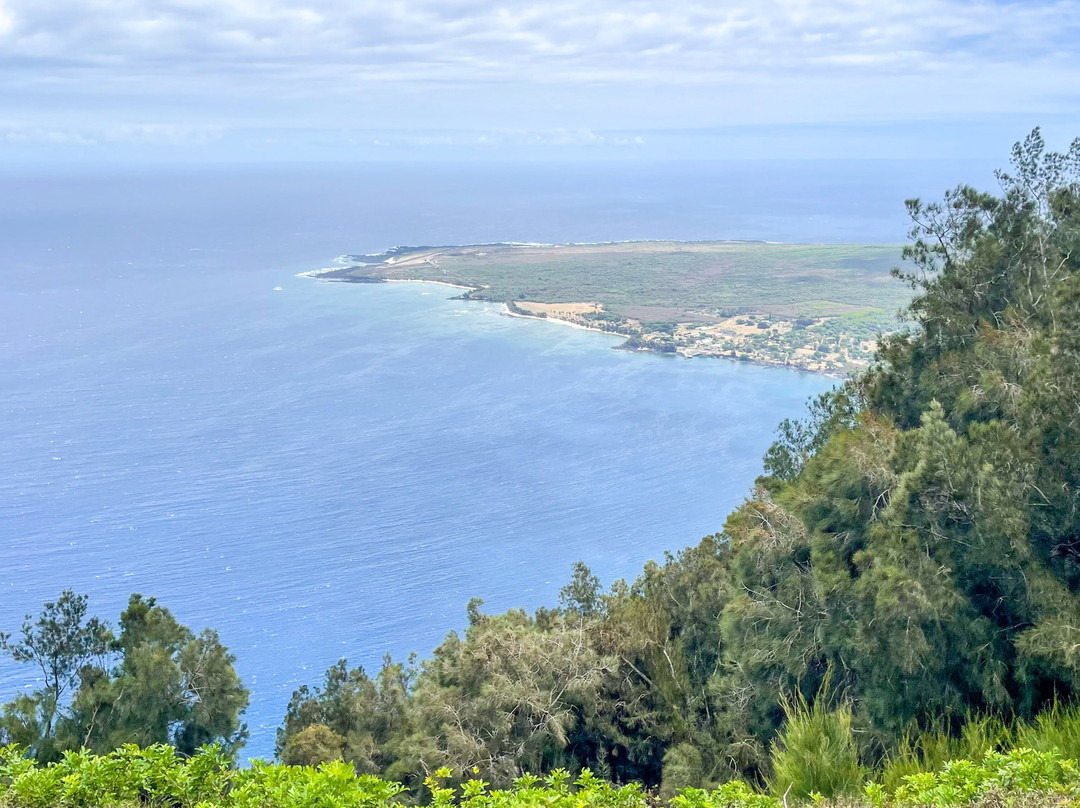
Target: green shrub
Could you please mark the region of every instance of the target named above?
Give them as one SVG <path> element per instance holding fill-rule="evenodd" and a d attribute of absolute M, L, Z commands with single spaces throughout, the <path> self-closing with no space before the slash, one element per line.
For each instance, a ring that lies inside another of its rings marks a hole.
<path fill-rule="evenodd" d="M 795 800 L 804 800 L 816 795 L 831 797 L 857 794 L 863 787 L 864 775 L 852 726 L 852 713 L 849 705 L 843 704 L 833 709 L 828 708 L 828 679 L 811 706 L 801 693 L 783 700 L 786 723 L 771 751 L 773 771 L 772 788 L 775 794 L 790 794 Z"/>
<path fill-rule="evenodd" d="M 129 745 L 107 755 L 68 753 L 61 761 L 39 766 L 15 746 L 0 748 L 0 808 L 397 808 L 403 786 L 371 775 L 356 775 L 352 765 L 338 761 L 314 767 L 268 764 L 256 760 L 249 769 L 235 770 L 220 749 L 208 746 L 189 759 L 180 758 L 170 746 L 159 745 L 142 749 Z M 979 758 L 946 762 L 939 771 L 906 775 L 891 797 L 883 784 L 836 780 L 837 771 L 852 775 L 845 769 L 799 771 L 804 792 L 796 795 L 794 779 L 782 798 L 758 791 L 743 781 L 730 781 L 713 790 L 686 788 L 671 798 L 669 808 L 793 808 L 798 802 L 820 804 L 825 800 L 823 788 L 830 788 L 833 795 L 848 797 L 841 805 L 856 805 L 855 794 L 861 788 L 863 804 L 876 808 L 956 808 L 993 803 L 1022 808 L 1049 808 L 1080 797 L 1080 765 L 1057 752 L 1020 749 L 1004 753 L 989 751 Z M 451 771 L 445 768 L 426 780 L 432 808 L 657 808 L 659 802 L 635 784 L 619 786 L 597 778 L 587 769 L 575 778 L 565 770 L 556 770 L 543 778 L 525 774 L 507 790 L 493 790 L 480 779 L 469 780 L 454 789 L 443 785 Z M 796 729 L 827 715 L 831 728 L 843 727 L 844 708 L 833 710 L 807 708 L 804 702 L 795 718 Z M 822 758 L 831 740 L 818 733 Z M 804 732 L 793 742 L 797 745 L 815 737 Z"/>
<path fill-rule="evenodd" d="M 710 792 L 702 789 L 686 788 L 669 802 L 672 808 L 781 808 L 783 802 L 776 798 L 756 791 L 743 781 L 731 781 Z"/>
<path fill-rule="evenodd" d="M 19 747 L 11 746 L 0 749 L 0 806 L 7 808 L 179 808 L 385 808 L 404 787 L 367 775 L 357 777 L 351 764 L 333 762 L 315 768 L 254 763 L 249 770 L 229 769 L 229 758 L 217 747 L 206 747 L 189 759 L 181 759 L 170 745 L 156 745 L 142 749 L 129 744 L 109 754 L 100 756 L 84 752 L 69 752 L 59 761 L 41 767 L 25 757 Z"/>
<path fill-rule="evenodd" d="M 1055 793 L 1071 798 L 1080 795 L 1080 773 L 1076 761 L 1063 759 L 1058 751 L 1042 752 L 1030 749 L 1018 749 L 1005 753 L 987 752 L 981 761 L 959 760 L 946 763 L 939 773 L 926 772 L 907 776 L 893 795 L 892 802 L 897 806 L 931 806 L 943 808 L 973 804 L 992 794 L 1013 796 L 1028 793 Z"/>
<path fill-rule="evenodd" d="M 232 782 L 232 788 L 220 803 L 220 808 L 382 808 L 390 804 L 394 797 L 405 789 L 402 785 L 382 780 L 372 775 L 356 775 L 352 765 L 339 761 L 322 764 L 317 768 L 266 764 L 256 761 L 250 769 L 235 771 Z M 196 808 L 213 808 L 201 805 Z"/>
<path fill-rule="evenodd" d="M 618 787 L 597 778 L 587 768 L 572 782 L 570 773 L 558 768 L 542 779 L 531 775 L 526 775 L 518 779 L 511 790 L 488 790 L 488 784 L 479 780 L 471 780 L 463 784 L 459 791 L 441 786 L 441 781 L 450 775 L 449 769 L 443 769 L 425 781 L 432 793 L 432 808 L 450 808 L 455 805 L 464 808 L 649 808 L 650 804 L 638 785 L 634 784 Z"/>

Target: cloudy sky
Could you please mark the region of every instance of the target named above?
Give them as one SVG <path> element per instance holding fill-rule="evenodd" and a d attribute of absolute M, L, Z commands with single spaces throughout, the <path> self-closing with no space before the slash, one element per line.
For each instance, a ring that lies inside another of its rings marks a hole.
<path fill-rule="evenodd" d="M 1080 0 L 967 1 L 963 0 L 393 0 L 0 0 L 0 159 L 83 159 L 90 155 L 287 158 L 603 155 L 608 156 L 925 156 L 994 155 L 1038 123 L 1055 146 L 1080 133 Z"/>

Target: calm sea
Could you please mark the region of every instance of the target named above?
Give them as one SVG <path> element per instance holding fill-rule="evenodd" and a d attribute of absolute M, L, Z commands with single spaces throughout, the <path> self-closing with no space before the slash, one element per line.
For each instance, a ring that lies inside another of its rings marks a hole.
<path fill-rule="evenodd" d="M 617 338 L 505 317 L 493 306 L 452 301 L 449 288 L 421 284 L 333 285 L 294 276 L 346 253 L 371 252 L 395 245 L 496 241 L 587 241 L 644 238 L 752 238 L 791 241 L 901 241 L 905 232 L 902 198 L 937 191 L 960 177 L 941 164 L 714 164 L 699 165 L 278 167 L 262 169 L 155 169 L 7 174 L 0 177 L 0 629 L 10 630 L 65 587 L 90 594 L 92 610 L 113 620 L 132 591 L 155 596 L 192 628 L 217 627 L 252 692 L 249 755 L 268 757 L 290 693 L 342 656 L 372 669 L 384 654 L 429 653 L 448 630 L 462 627 L 467 599 L 482 596 L 489 610 L 552 604 L 574 561 L 583 558 L 607 583 L 721 528 L 725 515 L 748 491 L 776 423 L 831 383 L 821 378 L 721 361 L 687 361 L 613 351 Z M 0 697 L 35 686 L 34 671 L 0 661 Z"/>

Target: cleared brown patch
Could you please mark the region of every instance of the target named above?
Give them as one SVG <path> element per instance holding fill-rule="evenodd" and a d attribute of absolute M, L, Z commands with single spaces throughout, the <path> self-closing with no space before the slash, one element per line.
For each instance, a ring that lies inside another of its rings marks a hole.
<path fill-rule="evenodd" d="M 521 309 L 534 314 L 543 314 L 557 317 L 562 316 L 591 314 L 603 311 L 601 304 L 584 302 L 560 303 L 541 303 L 525 301 L 516 301 L 515 305 Z"/>

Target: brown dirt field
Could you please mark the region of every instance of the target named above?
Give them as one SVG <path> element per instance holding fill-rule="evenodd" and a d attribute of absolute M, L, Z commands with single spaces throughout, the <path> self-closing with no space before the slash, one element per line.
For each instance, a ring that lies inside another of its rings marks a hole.
<path fill-rule="evenodd" d="M 542 313 L 551 316 L 579 315 L 595 313 L 604 310 L 600 304 L 583 302 L 573 303 L 540 303 L 524 301 L 515 301 L 515 305 L 524 310 L 536 314 Z"/>

